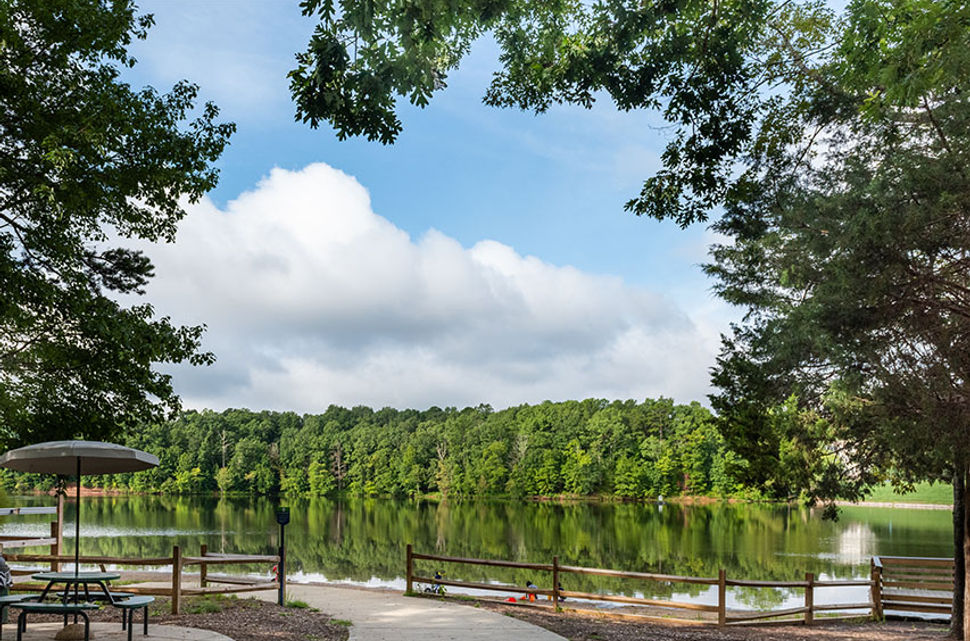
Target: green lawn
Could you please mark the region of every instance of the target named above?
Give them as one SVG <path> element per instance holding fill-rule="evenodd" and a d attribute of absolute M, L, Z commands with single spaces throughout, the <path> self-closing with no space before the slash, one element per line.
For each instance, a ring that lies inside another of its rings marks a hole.
<path fill-rule="evenodd" d="M 915 503 L 952 505 L 952 486 L 948 484 L 937 483 L 933 484 L 923 482 L 917 484 L 914 492 L 899 494 L 895 493 L 889 484 L 874 489 L 871 495 L 864 500 L 873 502 L 902 503 Z"/>

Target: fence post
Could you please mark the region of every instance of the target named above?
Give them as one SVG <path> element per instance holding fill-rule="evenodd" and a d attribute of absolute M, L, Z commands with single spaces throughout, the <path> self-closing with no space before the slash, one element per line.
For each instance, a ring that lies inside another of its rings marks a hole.
<path fill-rule="evenodd" d="M 804 617 L 804 621 L 805 625 L 811 625 L 814 620 L 814 573 L 806 573 L 806 583 L 804 599 L 804 603 L 806 610 Z"/>
<path fill-rule="evenodd" d="M 203 588 L 207 587 L 207 564 L 203 561 L 200 565 L 200 587 Z M 204 558 L 207 554 L 207 544 L 201 544 L 200 551 L 200 556 Z"/>
<path fill-rule="evenodd" d="M 406 593 L 410 595 L 413 591 L 413 551 L 412 544 L 408 543 L 406 547 Z"/>
<path fill-rule="evenodd" d="M 871 581 L 870 590 L 871 598 L 873 605 L 872 616 L 877 620 L 883 620 L 882 593 L 882 572 L 881 563 L 877 564 L 876 560 L 874 557 L 870 562 L 870 583 Z"/>
<path fill-rule="evenodd" d="M 726 624 L 726 572 L 723 568 L 719 570 L 718 579 L 718 626 L 723 628 Z"/>
<path fill-rule="evenodd" d="M 173 547 L 172 591 L 172 599 L 171 610 L 172 614 L 176 615 L 180 614 L 181 598 L 181 585 L 182 563 L 182 556 L 180 547 L 177 545 Z"/>
<path fill-rule="evenodd" d="M 553 595 L 552 594 L 554 611 L 559 612 L 559 603 L 560 599 L 559 592 L 559 565 L 558 556 L 553 556 L 553 563 L 552 585 Z"/>
<path fill-rule="evenodd" d="M 56 540 L 50 547 L 50 554 L 55 557 L 60 555 L 60 540 L 61 542 L 59 523 L 53 520 L 50 524 L 50 537 Z M 56 559 L 52 559 L 50 566 L 51 571 L 55 572 L 59 570 L 59 561 Z"/>

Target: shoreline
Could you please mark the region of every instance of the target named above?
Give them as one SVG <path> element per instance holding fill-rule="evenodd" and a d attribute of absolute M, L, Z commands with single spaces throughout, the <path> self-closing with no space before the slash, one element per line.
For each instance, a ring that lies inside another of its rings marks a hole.
<path fill-rule="evenodd" d="M 583 502 L 630 502 L 662 504 L 666 503 L 684 505 L 709 505 L 717 503 L 739 504 L 744 503 L 757 504 L 776 503 L 784 506 L 785 501 L 761 501 L 736 498 L 722 498 L 703 496 L 673 496 L 662 499 L 637 499 L 597 496 L 586 497 L 565 495 L 525 497 L 519 500 L 526 502 L 558 502 L 562 503 Z M 901 501 L 863 501 L 855 502 L 838 500 L 833 503 L 840 507 L 862 507 L 931 510 L 952 510 L 953 504 L 942 504 Z M 143 496 L 149 495 L 164 496 L 203 496 L 197 495 L 162 494 L 155 492 L 135 492 L 123 490 L 91 487 L 81 485 L 81 496 L 86 498 L 102 497 Z M 465 500 L 508 500 L 508 497 L 467 497 Z M 25 493 L 39 495 L 55 495 L 55 491 L 33 490 Z M 72 484 L 66 487 L 66 496 L 73 497 L 76 493 L 76 486 Z M 436 495 L 420 496 L 420 500 L 448 500 Z M 790 505 L 798 505 L 798 502 L 789 502 Z"/>
<path fill-rule="evenodd" d="M 952 511 L 953 505 L 949 504 L 912 503 L 908 502 L 882 502 L 864 501 L 860 502 L 836 501 L 835 504 L 840 507 L 863 507 L 886 508 L 911 509 L 932 510 L 941 510 Z"/>

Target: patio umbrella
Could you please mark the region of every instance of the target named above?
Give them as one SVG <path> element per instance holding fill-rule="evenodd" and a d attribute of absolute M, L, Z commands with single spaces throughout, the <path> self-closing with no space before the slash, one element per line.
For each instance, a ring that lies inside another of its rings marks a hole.
<path fill-rule="evenodd" d="M 80 491 L 82 474 L 97 475 L 140 471 L 156 466 L 160 463 L 156 456 L 131 448 L 111 443 L 73 440 L 40 443 L 9 451 L 0 457 L 0 466 L 23 472 L 56 474 L 64 476 L 75 474 L 77 479 L 77 507 L 75 517 L 75 576 L 78 572 L 79 553 Z"/>

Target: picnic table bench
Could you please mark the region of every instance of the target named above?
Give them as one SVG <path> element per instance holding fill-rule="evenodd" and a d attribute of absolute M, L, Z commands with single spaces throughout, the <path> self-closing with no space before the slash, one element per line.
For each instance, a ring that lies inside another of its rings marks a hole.
<path fill-rule="evenodd" d="M 0 596 L 0 641 L 2 641 L 2 625 L 5 621 L 8 609 L 13 604 L 22 601 L 32 601 L 37 600 L 40 596 L 40 594 L 31 594 L 10 594 Z"/>
<path fill-rule="evenodd" d="M 17 623 L 17 640 L 21 641 L 23 633 L 26 629 L 26 617 L 28 613 L 63 614 L 65 627 L 68 623 L 68 616 L 72 614 L 76 617 L 80 615 L 84 622 L 84 640 L 89 641 L 90 621 L 86 611 L 100 609 L 99 605 L 92 603 L 43 602 L 35 601 L 19 601 L 8 604 L 8 607 L 16 608 L 21 610 Z"/>
<path fill-rule="evenodd" d="M 122 608 L 123 622 L 122 630 L 127 628 L 128 634 L 128 641 L 132 641 L 132 635 L 134 611 L 138 609 L 143 609 L 143 634 L 148 635 L 148 605 L 154 601 L 154 597 L 150 596 L 134 596 L 129 598 L 113 602 L 114 607 Z"/>

